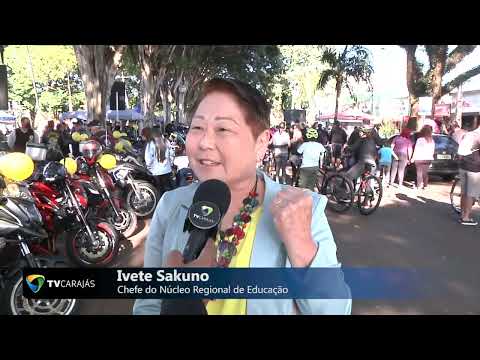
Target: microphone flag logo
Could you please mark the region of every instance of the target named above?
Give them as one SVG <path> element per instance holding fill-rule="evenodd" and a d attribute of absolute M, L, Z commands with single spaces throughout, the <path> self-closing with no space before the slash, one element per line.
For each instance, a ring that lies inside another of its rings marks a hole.
<path fill-rule="evenodd" d="M 206 205 L 202 206 L 201 205 L 201 209 L 203 216 L 208 216 L 215 210 L 212 207 L 208 206 L 204 206 Z"/>

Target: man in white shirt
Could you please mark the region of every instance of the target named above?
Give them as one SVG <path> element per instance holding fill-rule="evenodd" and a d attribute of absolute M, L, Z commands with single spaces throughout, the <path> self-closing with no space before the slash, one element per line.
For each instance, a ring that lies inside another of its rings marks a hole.
<path fill-rule="evenodd" d="M 319 168 L 322 164 L 323 156 L 326 150 L 321 143 L 317 142 L 318 136 L 317 130 L 311 128 L 306 131 L 305 138 L 305 142 L 299 147 L 297 151 L 299 154 L 303 154 L 302 163 L 300 169 L 300 173 L 299 186 L 303 188 L 307 188 L 314 192 Z"/>
<path fill-rule="evenodd" d="M 465 134 L 465 135 L 459 145 L 458 154 L 460 157 L 459 172 L 461 187 L 461 217 L 459 221 L 462 225 L 473 226 L 477 225 L 479 223 L 471 217 L 471 212 L 474 201 L 480 197 L 480 129 L 479 122 L 477 119 L 476 129 Z"/>
<path fill-rule="evenodd" d="M 288 151 L 290 144 L 290 138 L 289 134 L 285 130 L 285 123 L 281 123 L 279 126 L 278 131 L 273 135 L 272 142 L 274 148 L 275 166 L 276 181 L 282 184 L 286 184 L 286 168 L 288 160 Z M 280 178 L 280 176 L 280 170 L 282 174 Z"/>

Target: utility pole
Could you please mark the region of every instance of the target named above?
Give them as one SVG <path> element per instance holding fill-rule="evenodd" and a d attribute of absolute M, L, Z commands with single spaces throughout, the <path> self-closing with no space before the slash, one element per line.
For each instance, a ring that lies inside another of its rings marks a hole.
<path fill-rule="evenodd" d="M 68 72 L 67 77 L 67 83 L 69 95 L 69 111 L 72 112 L 73 110 L 72 98 L 70 82 L 70 72 Z"/>
<path fill-rule="evenodd" d="M 463 103 L 463 99 L 462 84 L 461 84 L 458 89 L 457 95 L 456 112 L 456 120 L 460 127 L 461 129 L 462 127 L 462 121 Z"/>
<path fill-rule="evenodd" d="M 29 47 L 28 45 L 26 46 L 30 69 L 32 78 L 32 83 L 35 95 L 36 106 L 35 107 L 35 114 L 37 114 L 39 110 L 40 106 L 38 95 L 36 87 L 36 83 L 34 73 L 31 56 L 29 49 Z"/>

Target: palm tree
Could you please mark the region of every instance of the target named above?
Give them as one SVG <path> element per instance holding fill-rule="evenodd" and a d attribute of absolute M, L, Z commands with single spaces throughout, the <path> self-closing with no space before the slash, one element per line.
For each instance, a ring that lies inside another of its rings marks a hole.
<path fill-rule="evenodd" d="M 347 88 L 352 98 L 356 101 L 356 97 L 352 90 L 352 85 L 351 81 L 367 83 L 371 90 L 371 85 L 370 78 L 373 71 L 369 53 L 367 49 L 359 45 L 346 45 L 342 53 L 338 53 L 332 49 L 328 48 L 324 51 L 321 58 L 321 62 L 329 66 L 321 73 L 317 88 L 323 90 L 331 80 L 335 80 L 336 99 L 334 121 L 337 121 L 338 111 L 338 104 L 343 86 Z"/>

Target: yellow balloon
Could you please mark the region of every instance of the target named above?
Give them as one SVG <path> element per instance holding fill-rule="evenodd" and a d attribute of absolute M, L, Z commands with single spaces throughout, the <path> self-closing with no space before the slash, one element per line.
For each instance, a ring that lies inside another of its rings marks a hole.
<path fill-rule="evenodd" d="M 116 152 L 122 152 L 124 151 L 123 147 L 123 143 L 122 142 L 118 142 L 116 143 L 114 148 Z"/>
<path fill-rule="evenodd" d="M 27 155 L 23 153 L 16 152 L 7 154 L 0 158 L 0 173 L 8 179 L 15 181 L 23 181 L 30 177 L 33 173 L 34 169 L 34 164 L 32 159 Z"/>
<path fill-rule="evenodd" d="M 121 141 L 123 144 L 124 149 L 131 149 L 132 147 L 132 145 L 130 141 L 123 139 Z"/>
<path fill-rule="evenodd" d="M 114 134 L 112 134 L 115 139 L 117 139 L 121 138 L 122 134 L 120 131 L 117 130 L 112 133 Z"/>
<path fill-rule="evenodd" d="M 66 169 L 68 173 L 68 174 L 73 175 L 77 172 L 77 163 L 74 159 L 67 157 L 67 158 L 60 160 L 60 162 Z"/>
<path fill-rule="evenodd" d="M 81 134 L 81 141 L 85 141 L 89 139 L 89 138 L 88 134 Z"/>
<path fill-rule="evenodd" d="M 98 162 L 104 169 L 109 170 L 114 169 L 112 168 L 116 167 L 116 159 L 113 155 L 109 154 L 104 154 L 99 158 Z"/>
<path fill-rule="evenodd" d="M 128 137 L 128 134 L 126 133 L 121 133 L 120 136 L 123 137 Z"/>
<path fill-rule="evenodd" d="M 74 132 L 72 135 L 72 140 L 76 142 L 80 142 L 82 140 L 81 135 L 79 132 Z"/>

